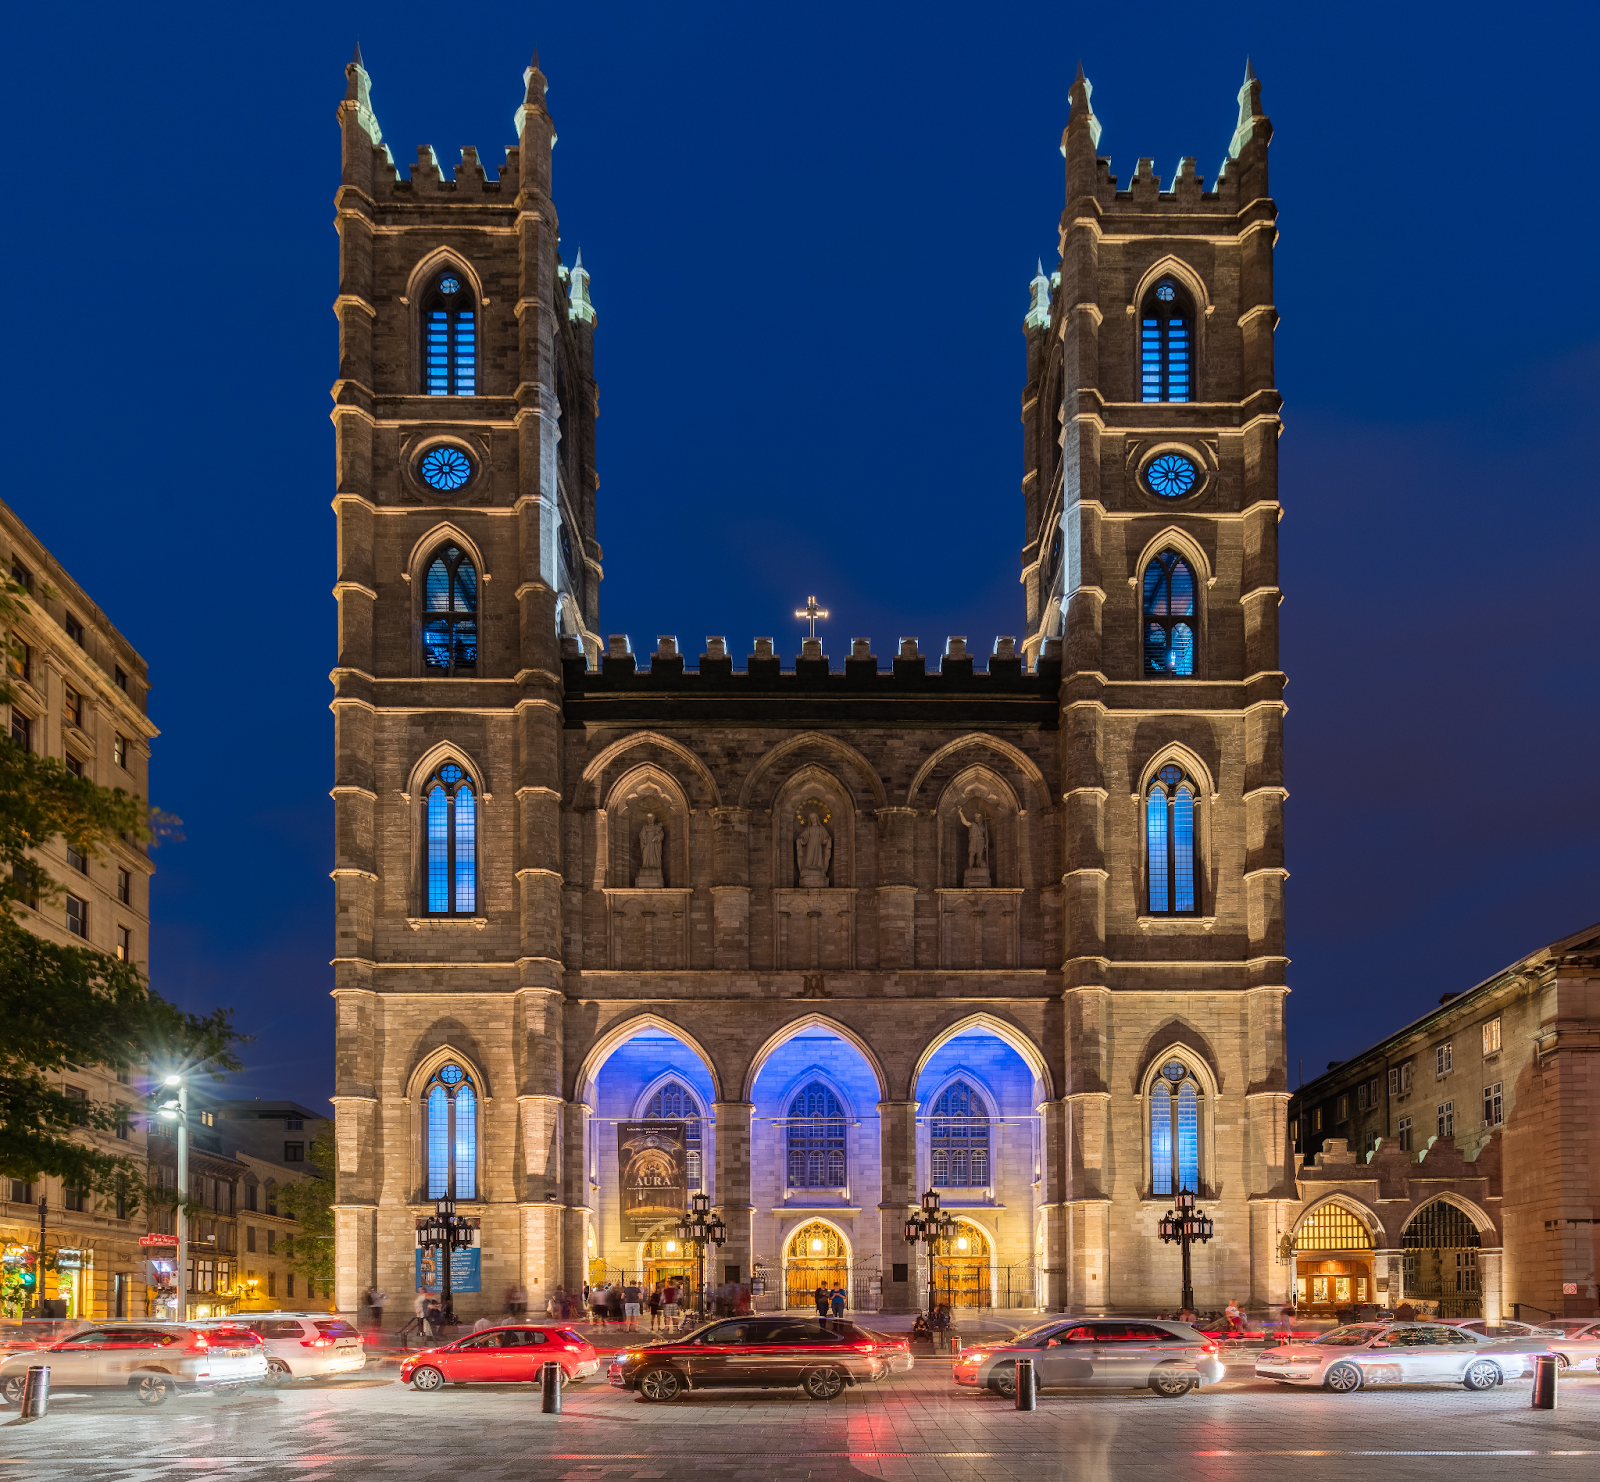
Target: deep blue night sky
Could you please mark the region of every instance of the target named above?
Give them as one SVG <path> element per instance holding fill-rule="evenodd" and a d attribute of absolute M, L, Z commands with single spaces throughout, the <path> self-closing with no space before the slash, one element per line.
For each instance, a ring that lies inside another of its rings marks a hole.
<path fill-rule="evenodd" d="M 798 651 L 794 609 L 813 591 L 835 615 L 824 631 L 835 661 L 863 634 L 886 662 L 895 640 L 1020 634 L 1022 322 L 1036 259 L 1054 263 L 1069 79 L 1082 56 L 1115 174 L 1151 154 L 1165 180 L 1188 153 L 1209 182 L 1226 152 L 1246 53 L 1263 81 L 1280 218 L 1278 383 L 1286 399 L 1282 467 L 1283 663 L 1289 674 L 1290 1056 L 1312 1073 L 1543 943 L 1597 919 L 1593 547 L 1597 533 L 1597 327 L 1593 5 L 1106 8 L 1029 5 L 379 5 L 315 5 L 25 8 L 13 14 L 0 110 L 9 147 L 5 391 L 10 423 L 3 494 L 150 660 L 156 803 L 184 817 L 187 839 L 158 851 L 152 974 L 159 990 L 194 1008 L 228 1003 L 254 1038 L 235 1094 L 321 1099 L 332 1089 L 330 669 L 334 656 L 331 382 L 335 374 L 337 102 L 359 36 L 381 125 L 402 169 L 430 142 L 448 171 L 470 143 L 497 169 L 534 44 L 549 80 L 564 258 L 582 247 L 599 316 L 602 632 L 675 633 L 691 654 L 718 633 L 741 655 L 755 633 Z"/>

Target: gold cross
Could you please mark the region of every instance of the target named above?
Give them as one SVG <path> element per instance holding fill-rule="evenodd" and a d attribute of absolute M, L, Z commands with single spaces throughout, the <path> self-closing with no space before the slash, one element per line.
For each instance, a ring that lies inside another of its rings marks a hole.
<path fill-rule="evenodd" d="M 801 610 L 797 610 L 795 614 L 796 618 L 808 618 L 810 623 L 810 637 L 815 638 L 815 623 L 818 618 L 828 618 L 828 610 L 817 607 L 815 595 L 808 597 L 807 607 Z"/>

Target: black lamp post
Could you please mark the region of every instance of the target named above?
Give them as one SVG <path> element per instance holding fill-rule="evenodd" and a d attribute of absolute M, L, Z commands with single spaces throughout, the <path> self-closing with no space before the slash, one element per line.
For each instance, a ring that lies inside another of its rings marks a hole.
<path fill-rule="evenodd" d="M 727 1230 L 724 1221 L 712 1211 L 709 1196 L 702 1191 L 692 1195 L 691 1208 L 678 1222 L 676 1228 L 677 1239 L 693 1245 L 697 1263 L 698 1285 L 698 1315 L 703 1320 L 705 1316 L 705 1294 L 704 1261 L 707 1244 L 719 1248 L 727 1241 Z"/>
<path fill-rule="evenodd" d="M 454 1197 L 448 1194 L 437 1201 L 435 1213 L 418 1222 L 418 1244 L 425 1249 L 439 1249 L 442 1255 L 441 1288 L 441 1319 L 445 1324 L 455 1325 L 450 1257 L 452 1250 L 468 1248 L 473 1244 L 473 1233 L 468 1219 L 456 1213 Z"/>
<path fill-rule="evenodd" d="M 926 1246 L 928 1254 L 929 1281 L 928 1290 L 928 1315 L 931 1323 L 936 1311 L 934 1259 L 936 1247 L 954 1233 L 956 1226 L 954 1218 L 940 1209 L 940 1200 L 936 1190 L 930 1186 L 923 1195 L 921 1208 L 908 1215 L 905 1224 L 905 1240 L 913 1247 L 920 1242 Z"/>
<path fill-rule="evenodd" d="M 1208 1243 L 1213 1234 L 1213 1222 L 1204 1213 L 1196 1210 L 1196 1196 L 1186 1189 L 1181 1189 L 1175 1197 L 1175 1209 L 1171 1209 L 1159 1220 L 1158 1231 L 1164 1243 L 1177 1242 L 1181 1247 L 1183 1285 L 1182 1304 L 1183 1310 L 1194 1311 L 1190 1248 L 1192 1243 Z"/>

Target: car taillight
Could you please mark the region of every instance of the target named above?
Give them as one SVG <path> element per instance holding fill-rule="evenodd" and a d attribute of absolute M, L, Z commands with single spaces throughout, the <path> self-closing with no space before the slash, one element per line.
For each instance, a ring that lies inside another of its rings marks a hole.
<path fill-rule="evenodd" d="M 1202 1352 L 1214 1354 L 1219 1351 L 1218 1343 L 1213 1342 L 1208 1342 L 1202 1345 Z"/>
<path fill-rule="evenodd" d="M 319 1348 L 324 1347 L 334 1346 L 335 1340 L 328 1337 L 319 1337 L 311 1340 L 301 1339 L 302 1346 Z"/>
<path fill-rule="evenodd" d="M 197 1331 L 192 1333 L 188 1347 L 193 1352 L 207 1351 L 209 1347 L 208 1341 L 203 1333 Z"/>

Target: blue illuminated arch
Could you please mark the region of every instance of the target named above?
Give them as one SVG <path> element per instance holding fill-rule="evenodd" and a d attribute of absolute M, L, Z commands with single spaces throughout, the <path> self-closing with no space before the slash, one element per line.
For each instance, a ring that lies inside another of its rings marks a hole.
<path fill-rule="evenodd" d="M 455 761 L 447 761 L 435 771 L 423 789 L 425 847 L 424 914 L 440 916 L 477 915 L 479 902 L 476 857 L 478 826 L 478 796 L 471 777 Z"/>
<path fill-rule="evenodd" d="M 455 1062 L 449 1062 L 434 1073 L 423 1092 L 426 1132 L 425 1161 L 426 1174 L 425 1187 L 428 1200 L 449 1196 L 462 1200 L 475 1200 L 478 1153 L 478 1094 L 471 1075 Z"/>
<path fill-rule="evenodd" d="M 1198 790 L 1179 766 L 1168 764 L 1159 769 L 1146 795 L 1147 903 L 1150 915 L 1196 915 L 1199 909 L 1198 852 L 1196 845 L 1196 802 Z"/>

